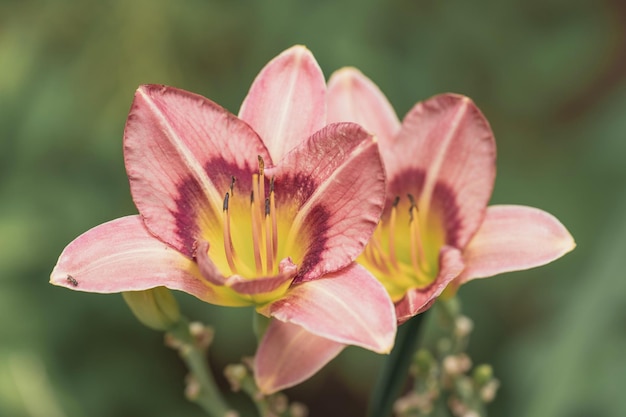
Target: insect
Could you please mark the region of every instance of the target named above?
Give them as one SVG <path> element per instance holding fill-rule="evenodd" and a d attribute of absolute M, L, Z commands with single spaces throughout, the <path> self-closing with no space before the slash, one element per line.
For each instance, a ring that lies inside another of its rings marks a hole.
<path fill-rule="evenodd" d="M 72 286 L 77 287 L 79 283 L 78 282 L 75 278 L 68 274 L 66 279 Z"/>

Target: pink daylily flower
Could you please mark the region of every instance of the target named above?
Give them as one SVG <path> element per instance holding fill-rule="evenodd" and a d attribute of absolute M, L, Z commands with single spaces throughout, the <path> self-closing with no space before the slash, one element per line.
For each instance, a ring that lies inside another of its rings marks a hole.
<path fill-rule="evenodd" d="M 124 131 L 124 155 L 132 196 L 140 214 L 117 219 L 89 230 L 66 247 L 51 275 L 51 283 L 75 290 L 104 293 L 144 290 L 160 286 L 187 292 L 206 302 L 227 306 L 254 306 L 260 313 L 273 318 L 255 356 L 256 380 L 262 392 L 269 393 L 297 384 L 312 375 L 349 344 L 384 353 L 389 352 L 395 339 L 396 323 L 394 307 L 383 286 L 367 270 L 355 263 L 376 227 L 384 206 L 385 174 L 375 139 L 354 123 L 326 124 L 326 87 L 323 75 L 311 52 L 298 45 L 275 57 L 257 76 L 237 117 L 203 96 L 166 86 L 144 85 L 137 90 Z"/>
<path fill-rule="evenodd" d="M 447 287 L 451 293 L 462 284 L 470 280 L 542 265 L 557 259 L 575 247 L 573 238 L 562 224 L 553 216 L 537 208 L 509 205 L 487 206 L 494 185 L 496 152 L 494 136 L 485 117 L 469 98 L 453 94 L 442 94 L 415 105 L 401 123 L 388 100 L 375 84 L 355 68 L 344 68 L 334 73 L 328 83 L 328 122 L 351 121 L 358 123 L 377 136 L 388 179 L 387 200 L 381 221 L 372 239 L 358 261 L 372 272 L 385 286 L 396 305 L 396 312 L 400 323 L 426 310 Z"/>

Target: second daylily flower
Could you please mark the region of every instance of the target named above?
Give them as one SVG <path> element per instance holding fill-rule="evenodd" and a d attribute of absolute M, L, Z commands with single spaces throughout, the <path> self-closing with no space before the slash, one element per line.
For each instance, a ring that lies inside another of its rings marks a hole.
<path fill-rule="evenodd" d="M 274 318 L 259 346 L 255 361 L 257 383 L 267 394 L 302 381 L 335 356 L 346 343 L 388 353 L 395 337 L 395 318 L 393 306 L 383 287 L 368 271 L 354 263 L 375 229 L 384 204 L 385 176 L 374 138 L 352 122 L 326 126 L 326 88 L 322 73 L 310 52 L 302 47 L 293 47 L 272 60 L 257 77 L 237 117 L 206 98 L 170 87 L 149 85 L 138 88 L 124 132 L 124 155 L 133 199 L 141 215 L 124 217 L 99 226 L 78 237 L 63 252 L 51 276 L 51 283 L 77 290 L 105 293 L 144 290 L 160 286 L 181 290 L 213 304 L 232 306 L 254 305 L 261 314 Z"/>
<path fill-rule="evenodd" d="M 388 178 L 387 202 L 380 224 L 359 262 L 365 266 L 384 284 L 395 303 L 399 322 L 426 310 L 447 286 L 452 291 L 468 280 L 541 265 L 553 261 L 574 248 L 574 240 L 562 224 L 550 214 L 531 207 L 504 205 L 487 207 L 494 185 L 496 152 L 494 137 L 486 118 L 468 97 L 452 94 L 442 94 L 417 104 L 400 123 L 391 105 L 376 85 L 356 69 L 346 68 L 336 72 L 329 81 L 329 121 L 352 121 L 358 123 L 377 136 Z"/>

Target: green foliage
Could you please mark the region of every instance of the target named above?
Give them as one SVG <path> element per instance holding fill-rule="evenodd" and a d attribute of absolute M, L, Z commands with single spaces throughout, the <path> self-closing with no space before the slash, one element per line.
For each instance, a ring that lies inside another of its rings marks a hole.
<path fill-rule="evenodd" d="M 318 1 L 164 0 L 138 1 L 5 0 L 0 3 L 0 416 L 139 416 L 202 415 L 183 395 L 184 366 L 173 352 L 164 347 L 161 336 L 137 323 L 120 297 L 75 293 L 48 285 L 48 276 L 63 247 L 78 234 L 107 220 L 134 212 L 123 164 L 121 139 L 126 115 L 137 85 L 160 82 L 198 92 L 236 112 L 255 74 L 269 59 L 293 43 L 304 43 L 314 52 L 326 74 L 344 65 L 357 66 L 382 87 L 401 116 L 417 101 L 446 90 L 471 95 L 492 123 L 498 143 L 498 177 L 493 201 L 539 206 L 558 216 L 575 236 L 579 247 L 564 259 L 547 267 L 468 284 L 460 293 L 466 313 L 476 322 L 470 352 L 475 361 L 493 364 L 503 385 L 489 411 L 495 416 L 626 416 L 626 403 L 616 391 L 626 383 L 624 315 L 624 197 L 626 141 L 624 64 L 626 11 L 620 1 L 509 0 L 451 1 L 417 0 Z M 374 380 L 380 357 L 350 348 L 328 369 L 288 395 L 309 405 L 313 416 L 363 415 L 370 381 Z M 250 311 L 211 307 L 189 297 L 177 296 L 184 314 L 215 326 L 216 338 L 212 354 L 217 376 L 225 365 L 253 353 L 254 339 L 250 326 Z"/>

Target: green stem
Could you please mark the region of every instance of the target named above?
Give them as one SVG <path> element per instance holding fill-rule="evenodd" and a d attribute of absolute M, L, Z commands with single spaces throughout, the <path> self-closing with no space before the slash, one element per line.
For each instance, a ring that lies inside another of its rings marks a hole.
<path fill-rule="evenodd" d="M 199 346 L 189 329 L 189 322 L 185 319 L 181 319 L 179 322 L 170 332 L 181 345 L 178 348 L 180 355 L 198 384 L 200 388 L 198 392 L 191 396 L 190 400 L 196 403 L 207 412 L 207 414 L 213 417 L 225 417 L 232 410 L 223 399 L 212 374 L 207 359 L 206 353 L 206 348 Z"/>
<path fill-rule="evenodd" d="M 268 415 L 269 407 L 267 402 L 266 397 L 258 395 L 258 388 L 257 388 L 253 378 L 249 375 L 242 383 L 242 390 L 248 395 L 255 405 L 258 413 L 259 417 L 264 417 Z"/>
<path fill-rule="evenodd" d="M 423 313 L 414 317 L 399 327 L 394 347 L 390 354 L 385 360 L 380 374 L 375 384 L 373 392 L 370 398 L 370 402 L 367 417 L 387 417 L 391 415 L 393 405 L 406 381 L 409 372 L 409 368 L 417 347 L 419 337 L 419 333 L 425 314 Z"/>

